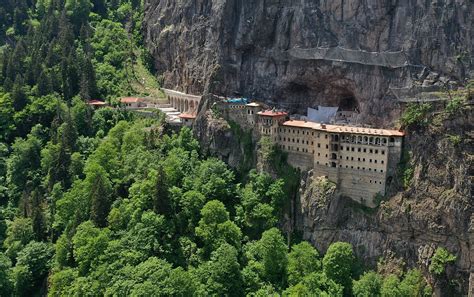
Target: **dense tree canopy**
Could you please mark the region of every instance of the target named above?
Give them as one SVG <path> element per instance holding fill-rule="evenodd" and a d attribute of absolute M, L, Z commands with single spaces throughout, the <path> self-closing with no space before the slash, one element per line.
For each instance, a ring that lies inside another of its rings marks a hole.
<path fill-rule="evenodd" d="M 382 275 L 375 272 L 355 273 L 355 257 L 350 243 L 332 243 L 324 255 L 309 243 L 301 240 L 297 232 L 288 232 L 290 198 L 294 197 L 299 180 L 295 170 L 280 164 L 275 172 L 236 172 L 222 161 L 202 151 L 191 130 L 185 127 L 178 131 L 166 125 L 163 115 L 144 117 L 116 106 L 119 97 L 137 94 L 134 84 L 142 78 L 137 65 L 152 67 L 153 61 L 142 43 L 141 27 L 143 0 L 5 0 L 0 7 L 0 296 L 329 296 L 407 296 L 429 296 L 430 289 L 420 271 L 415 269 L 396 275 Z M 438 277 L 455 258 L 441 248 L 433 258 L 429 270 Z M 86 103 L 91 99 L 104 99 L 111 106 L 95 110 Z"/>

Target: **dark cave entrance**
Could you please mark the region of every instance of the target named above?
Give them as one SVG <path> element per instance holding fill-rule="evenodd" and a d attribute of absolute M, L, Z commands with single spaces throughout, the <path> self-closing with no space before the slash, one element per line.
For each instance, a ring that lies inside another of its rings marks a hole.
<path fill-rule="evenodd" d="M 339 100 L 339 106 L 340 110 L 345 111 L 359 111 L 359 105 L 357 100 L 353 94 L 348 93 L 346 94 L 342 94 Z"/>

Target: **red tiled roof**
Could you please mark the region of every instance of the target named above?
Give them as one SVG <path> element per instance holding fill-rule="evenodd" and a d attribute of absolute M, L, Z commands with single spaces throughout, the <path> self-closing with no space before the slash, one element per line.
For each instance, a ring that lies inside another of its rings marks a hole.
<path fill-rule="evenodd" d="M 383 129 L 378 129 L 359 127 L 348 126 L 330 125 L 323 125 L 319 123 L 305 121 L 295 120 L 283 122 L 283 126 L 304 128 L 308 128 L 320 131 L 326 131 L 330 133 L 348 133 L 369 135 L 388 136 L 394 136 L 401 137 L 405 135 L 403 131 Z"/>
<path fill-rule="evenodd" d="M 180 118 L 185 119 L 194 119 L 196 118 L 196 114 L 183 113 L 179 115 Z"/>
<path fill-rule="evenodd" d="M 264 111 L 258 112 L 258 115 L 265 116 L 276 117 L 283 116 L 287 116 L 288 114 L 287 112 L 277 111 L 269 110 Z"/>
<path fill-rule="evenodd" d="M 134 103 L 143 102 L 143 99 L 142 98 L 132 97 L 125 97 L 120 99 L 121 103 Z"/>
<path fill-rule="evenodd" d="M 100 106 L 107 105 L 107 103 L 103 101 L 97 100 L 88 100 L 87 103 L 89 105 Z"/>

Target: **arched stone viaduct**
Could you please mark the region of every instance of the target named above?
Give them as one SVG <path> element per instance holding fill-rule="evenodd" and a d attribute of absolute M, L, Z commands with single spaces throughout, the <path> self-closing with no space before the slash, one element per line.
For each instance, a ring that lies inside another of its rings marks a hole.
<path fill-rule="evenodd" d="M 196 113 L 201 99 L 201 96 L 186 94 L 181 92 L 168 89 L 163 89 L 165 94 L 173 108 L 174 108 L 183 113 Z"/>

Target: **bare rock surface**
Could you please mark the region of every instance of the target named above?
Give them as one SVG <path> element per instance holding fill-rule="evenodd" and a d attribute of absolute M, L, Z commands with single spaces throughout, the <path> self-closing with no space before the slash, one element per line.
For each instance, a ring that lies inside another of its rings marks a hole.
<path fill-rule="evenodd" d="M 392 255 L 403 258 L 408 267 L 420 267 L 427 273 L 430 260 L 437 247 L 443 247 L 458 256 L 454 269 L 448 270 L 449 278 L 458 280 L 457 289 L 467 295 L 470 275 L 473 271 L 474 249 L 474 205 L 472 180 L 474 171 L 473 156 L 474 141 L 469 134 L 473 129 L 472 110 L 468 109 L 461 114 L 446 120 L 439 124 L 411 131 L 406 141 L 407 148 L 411 150 L 414 175 L 410 188 L 395 194 L 382 203 L 379 208 L 374 210 L 365 208 L 343 197 L 336 196 L 335 192 L 327 191 L 327 186 L 321 182 L 319 177 L 308 176 L 302 183 L 300 191 L 300 202 L 297 222 L 304 237 L 324 252 L 333 241 L 346 241 L 352 243 L 358 255 L 374 266 L 381 257 Z M 446 284 L 433 282 L 438 296 L 446 296 Z M 452 135 L 461 135 L 461 142 L 453 144 Z"/>
<path fill-rule="evenodd" d="M 317 0 L 294 1 L 290 0 L 253 1 L 241 0 L 200 0 L 194 1 L 158 0 L 146 0 L 144 29 L 148 48 L 152 51 L 159 74 L 163 76 L 165 87 L 196 94 L 211 92 L 220 95 L 231 95 L 238 94 L 261 99 L 304 113 L 306 106 L 319 104 L 336 105 L 359 108 L 369 124 L 385 124 L 398 115 L 397 103 L 390 89 L 407 88 L 417 85 L 429 88 L 442 88 L 448 81 L 461 82 L 472 72 L 473 37 L 473 2 L 469 0 L 402 1 L 390 0 Z"/>

